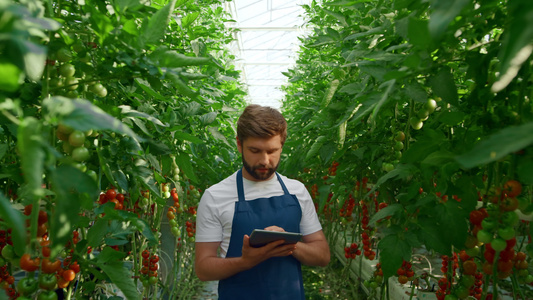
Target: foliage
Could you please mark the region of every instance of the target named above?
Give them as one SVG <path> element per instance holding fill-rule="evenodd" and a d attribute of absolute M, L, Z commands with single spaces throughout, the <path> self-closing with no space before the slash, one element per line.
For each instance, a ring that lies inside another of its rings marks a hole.
<path fill-rule="evenodd" d="M 6 264 L 13 271 L 17 270 L 17 258 L 26 252 L 41 258 L 41 249 L 49 247 L 51 260 L 63 256 L 80 265 L 83 271 L 77 277 L 79 285 L 65 287 L 68 296 L 87 296 L 99 289 L 101 283 L 112 282 L 127 299 L 137 299 L 156 295 L 162 290 L 171 296 L 181 293 L 181 297 L 190 297 L 195 291 L 170 289 L 172 282 L 191 274 L 194 235 L 185 230 L 185 222 L 193 224 L 200 191 L 235 170 L 234 144 L 225 138 L 234 135 L 235 112 L 244 107 L 243 90 L 237 80 L 239 73 L 232 64 L 233 57 L 224 47 L 233 39 L 222 23 L 229 20 L 219 0 L 193 1 L 181 0 L 159 1 L 87 1 L 0 1 L 0 66 L 2 73 L 0 80 L 0 142 L 1 227 L 12 241 L 15 257 Z M 140 255 L 145 250 L 162 257 L 160 273 L 151 274 L 158 279 L 158 286 L 143 279 Z M 173 231 L 177 236 L 170 235 L 170 229 L 164 226 L 168 206 L 177 209 L 176 223 L 182 230 Z M 172 204 L 168 186 L 176 188 L 179 199 Z M 111 190 L 120 197 L 101 197 Z"/>
<path fill-rule="evenodd" d="M 531 127 L 533 120 L 531 63 L 532 35 L 532 19 L 525 16 L 533 12 L 531 1 L 475 1 L 413 0 L 369 1 L 316 1 L 304 6 L 312 33 L 303 38 L 296 67 L 285 73 L 290 82 L 283 88 L 287 95 L 282 108 L 290 125 L 286 147 L 287 159 L 282 171 L 306 181 L 328 226 L 335 226 L 328 238 L 336 243 L 339 229 L 348 232 L 348 239 L 359 240 L 365 229 L 362 206 L 371 207 L 368 227 L 377 240 L 378 255 L 385 279 L 394 276 L 404 260 L 409 260 L 413 249 L 420 247 L 442 254 L 451 255 L 465 248 L 465 242 L 478 231 L 468 221 L 470 213 L 480 206 L 487 208 L 500 227 L 504 227 L 502 208 L 508 196 L 500 191 L 507 180 L 519 180 L 524 188 L 519 197 L 524 204 L 522 212 L 531 212 L 532 158 Z M 357 208 L 351 216 L 342 215 L 349 199 L 353 194 Z M 516 238 L 529 235 L 529 229 L 521 229 Z M 394 207 L 381 212 L 378 203 Z M 515 250 L 526 250 L 527 241 Z M 495 195 L 502 199 L 490 201 Z M 369 181 L 363 190 L 363 180 Z"/>

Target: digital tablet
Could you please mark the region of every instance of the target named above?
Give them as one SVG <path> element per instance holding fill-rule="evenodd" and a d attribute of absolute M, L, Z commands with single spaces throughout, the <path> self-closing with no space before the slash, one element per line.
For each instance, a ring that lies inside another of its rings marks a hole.
<path fill-rule="evenodd" d="M 301 240 L 303 235 L 301 233 L 272 231 L 266 230 L 254 229 L 250 237 L 249 243 L 253 247 L 260 247 L 265 245 L 271 242 L 279 240 L 285 240 L 285 244 L 294 244 Z"/>

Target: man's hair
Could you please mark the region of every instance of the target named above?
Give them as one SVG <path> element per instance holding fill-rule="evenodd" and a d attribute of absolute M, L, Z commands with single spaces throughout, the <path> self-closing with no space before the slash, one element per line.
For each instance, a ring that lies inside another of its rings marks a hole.
<path fill-rule="evenodd" d="M 287 134 L 287 124 L 285 119 L 279 111 L 274 108 L 253 104 L 246 107 L 237 122 L 237 136 L 240 141 L 243 142 L 249 137 L 264 138 L 269 138 L 278 135 L 280 135 L 282 145 L 284 144 Z"/>

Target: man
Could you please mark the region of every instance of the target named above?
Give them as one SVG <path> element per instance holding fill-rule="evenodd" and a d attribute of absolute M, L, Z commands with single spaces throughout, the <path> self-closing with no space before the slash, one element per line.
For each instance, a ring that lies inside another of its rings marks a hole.
<path fill-rule="evenodd" d="M 219 300 L 257 299 L 305 299 L 300 265 L 325 266 L 330 262 L 330 250 L 317 216 L 311 197 L 303 184 L 298 181 L 290 179 L 275 172 L 279 164 L 283 146 L 287 133 L 287 123 L 281 114 L 273 108 L 251 105 L 245 108 L 237 123 L 237 145 L 243 161 L 243 168 L 220 182 L 207 189 L 201 199 L 197 212 L 195 272 L 201 281 L 219 280 Z M 302 241 L 295 244 L 283 245 L 283 240 L 275 241 L 257 249 L 249 245 L 249 236 L 253 229 L 263 229 L 275 231 L 301 232 L 303 236 Z"/>

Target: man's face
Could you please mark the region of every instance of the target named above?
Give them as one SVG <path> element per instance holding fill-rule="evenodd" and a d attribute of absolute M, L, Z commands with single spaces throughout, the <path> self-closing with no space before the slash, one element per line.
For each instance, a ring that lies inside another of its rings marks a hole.
<path fill-rule="evenodd" d="M 271 178 L 279 165 L 282 148 L 281 139 L 279 135 L 269 138 L 256 138 L 252 137 L 248 138 L 243 142 L 237 139 L 238 149 L 242 156 L 243 164 L 244 168 L 243 177 L 249 180 L 256 181 L 263 181 Z"/>

